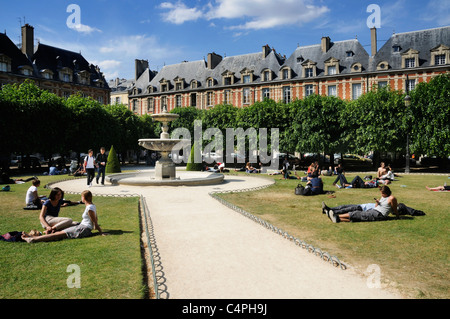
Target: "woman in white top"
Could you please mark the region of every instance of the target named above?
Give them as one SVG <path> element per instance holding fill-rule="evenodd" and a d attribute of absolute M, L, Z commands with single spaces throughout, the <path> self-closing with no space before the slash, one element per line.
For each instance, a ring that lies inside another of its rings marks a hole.
<path fill-rule="evenodd" d="M 85 190 L 81 195 L 81 200 L 85 205 L 85 210 L 82 215 L 82 220 L 80 224 L 71 227 L 51 234 L 40 236 L 29 236 L 25 235 L 21 238 L 29 243 L 54 241 L 69 238 L 73 239 L 77 238 L 81 238 L 90 236 L 93 229 L 97 230 L 101 235 L 105 235 L 102 231 L 98 223 L 96 208 L 92 201 L 92 192 Z"/>

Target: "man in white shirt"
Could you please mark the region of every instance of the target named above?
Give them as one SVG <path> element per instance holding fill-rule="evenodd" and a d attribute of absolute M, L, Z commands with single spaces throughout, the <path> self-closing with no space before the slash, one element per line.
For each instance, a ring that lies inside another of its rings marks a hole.
<path fill-rule="evenodd" d="M 92 186 L 92 182 L 95 176 L 95 159 L 93 156 L 93 150 L 91 149 L 89 149 L 88 154 L 89 155 L 85 157 L 84 164 L 84 169 L 87 174 L 87 183 L 88 187 L 91 187 Z"/>

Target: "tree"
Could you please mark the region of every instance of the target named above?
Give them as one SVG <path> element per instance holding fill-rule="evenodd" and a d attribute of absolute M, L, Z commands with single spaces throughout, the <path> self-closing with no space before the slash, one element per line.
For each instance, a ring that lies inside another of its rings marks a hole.
<path fill-rule="evenodd" d="M 114 148 L 114 146 L 111 146 L 110 152 L 109 152 L 107 160 L 107 164 L 105 170 L 106 173 L 121 173 L 121 169 L 118 157 Z"/>
<path fill-rule="evenodd" d="M 356 100 L 347 103 L 345 108 L 340 115 L 340 121 L 345 123 L 345 127 L 344 142 L 348 145 L 348 149 L 354 152 L 366 154 L 372 151 L 381 152 L 396 152 L 405 150 L 406 141 L 405 127 L 402 125 L 405 114 L 405 109 L 403 97 L 403 93 L 399 91 L 394 91 L 388 88 L 374 88 Z M 378 165 L 377 161 L 374 161 L 374 165 Z"/>
<path fill-rule="evenodd" d="M 186 171 L 202 171 L 203 167 L 203 164 L 201 163 L 196 163 L 194 159 L 195 159 L 195 151 L 197 143 L 195 142 L 192 147 L 191 150 L 189 157 L 189 159 L 186 167 Z M 201 154 L 200 155 L 201 157 Z"/>
<path fill-rule="evenodd" d="M 450 74 L 443 74 L 433 78 L 429 83 L 420 83 L 411 93 L 411 107 L 406 111 L 408 115 L 405 119 L 405 124 L 410 134 L 410 148 L 413 153 L 447 158 L 450 154 Z"/>

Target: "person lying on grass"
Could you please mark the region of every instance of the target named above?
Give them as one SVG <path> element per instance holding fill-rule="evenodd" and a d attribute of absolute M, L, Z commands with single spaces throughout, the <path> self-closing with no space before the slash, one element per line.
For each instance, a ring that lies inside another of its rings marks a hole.
<path fill-rule="evenodd" d="M 105 235 L 98 224 L 98 220 L 96 211 L 96 207 L 92 201 L 92 192 L 85 190 L 81 195 L 81 200 L 85 205 L 85 210 L 82 215 L 82 219 L 81 223 L 75 226 L 70 227 L 63 230 L 41 236 L 31 236 L 23 235 L 22 239 L 29 243 L 42 242 L 54 241 L 69 238 L 73 239 L 87 237 L 91 235 L 93 229 L 97 230 L 101 235 Z"/>
<path fill-rule="evenodd" d="M 393 196 L 389 187 L 387 186 L 383 186 L 380 188 L 381 194 L 381 198 L 376 200 L 375 207 L 364 211 L 359 209 L 352 210 L 347 206 L 347 212 L 345 213 L 338 214 L 340 208 L 343 207 L 329 208 L 323 204 L 323 209 L 326 213 L 329 218 L 335 223 L 340 222 L 365 222 L 387 220 L 390 213 L 394 213 L 397 218 L 399 218 L 399 214 L 397 208 L 397 199 Z"/>
<path fill-rule="evenodd" d="M 439 186 L 431 188 L 427 186 L 425 187 L 430 191 L 450 191 L 450 186 L 446 185 L 442 186 Z"/>

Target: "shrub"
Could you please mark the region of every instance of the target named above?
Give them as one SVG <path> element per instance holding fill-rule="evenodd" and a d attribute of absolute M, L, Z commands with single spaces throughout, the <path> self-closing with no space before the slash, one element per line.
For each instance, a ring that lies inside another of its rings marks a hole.
<path fill-rule="evenodd" d="M 119 160 L 115 150 L 113 146 L 112 145 L 108 156 L 107 163 L 105 171 L 107 173 L 121 173 L 121 169 Z"/>

